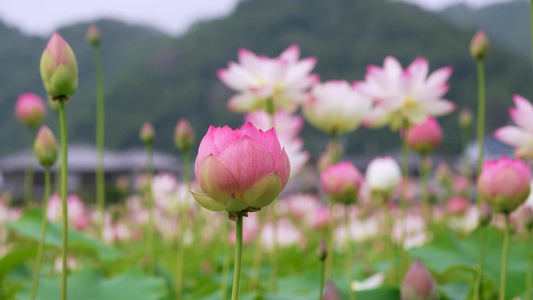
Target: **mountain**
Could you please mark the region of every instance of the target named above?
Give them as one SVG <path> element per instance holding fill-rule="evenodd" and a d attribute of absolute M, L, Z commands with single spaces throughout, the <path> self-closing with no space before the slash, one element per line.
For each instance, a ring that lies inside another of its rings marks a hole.
<path fill-rule="evenodd" d="M 485 30 L 490 39 L 502 46 L 517 52 L 528 59 L 531 59 L 530 13 L 530 6 L 529 1 L 519 0 L 507 3 L 497 4 L 478 9 L 471 8 L 463 4 L 459 5 L 451 6 L 441 12 L 440 16 L 451 23 L 466 28 L 477 29 L 481 29 Z"/>
<path fill-rule="evenodd" d="M 461 108 L 465 106 L 474 108 L 477 99 L 475 65 L 468 52 L 468 46 L 474 30 L 455 27 L 435 14 L 408 4 L 383 0 L 269 0 L 245 0 L 240 2 L 232 14 L 223 18 L 198 23 L 182 36 L 176 38 L 165 35 L 155 30 L 127 25 L 107 20 L 98 23 L 102 32 L 102 55 L 105 66 L 106 86 L 106 145 L 112 148 L 121 148 L 138 144 L 138 130 L 145 120 L 152 121 L 157 131 L 156 148 L 173 151 L 172 135 L 176 121 L 181 117 L 189 118 L 200 138 L 211 124 L 237 126 L 242 123 L 242 115 L 229 112 L 225 106 L 232 92 L 219 81 L 215 74 L 216 69 L 225 67 L 229 60 L 235 60 L 239 47 L 245 47 L 257 53 L 276 56 L 293 42 L 300 45 L 303 57 L 318 56 L 316 71 L 325 80 L 341 78 L 353 81 L 362 79 L 368 64 L 380 64 L 388 54 L 397 57 L 405 66 L 418 56 L 428 57 L 432 70 L 447 65 L 454 66 L 450 92 L 446 96 Z M 28 90 L 45 94 L 38 73 L 38 61 L 46 43 L 43 39 L 25 36 L 12 29 L 0 27 L 0 65 L 4 66 L 0 81 L 0 105 L 6 109 L 0 112 L 0 141 L 7 141 L 0 149 L 1 154 L 21 147 L 27 143 L 27 134 L 12 117 L 14 101 L 19 93 Z M 488 95 L 488 130 L 492 130 L 504 124 L 507 119 L 507 108 L 512 105 L 511 94 L 529 91 L 531 71 L 523 57 L 494 45 L 487 65 Z M 94 141 L 94 73 L 90 48 L 85 41 L 86 23 L 59 29 L 76 53 L 80 72 L 80 88 L 68 105 L 67 116 L 71 141 Z M 345 136 L 344 140 L 350 153 L 375 153 L 398 145 L 398 137 L 387 129 L 377 130 L 360 129 L 354 133 Z M 456 154 L 460 147 L 460 135 L 456 124 L 457 113 L 441 119 L 446 132 L 443 152 Z M 307 147 L 314 153 L 323 150 L 327 137 L 307 125 L 303 134 Z M 47 121 L 54 125 L 54 117 Z"/>

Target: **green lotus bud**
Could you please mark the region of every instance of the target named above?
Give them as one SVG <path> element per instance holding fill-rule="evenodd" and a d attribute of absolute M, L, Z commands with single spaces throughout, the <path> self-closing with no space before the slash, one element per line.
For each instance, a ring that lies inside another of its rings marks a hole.
<path fill-rule="evenodd" d="M 321 240 L 318 246 L 317 250 L 317 254 L 320 261 L 325 261 L 326 258 L 328 253 L 326 244 L 324 240 Z"/>
<path fill-rule="evenodd" d="M 54 99 L 61 97 L 66 97 L 75 93 L 78 85 L 78 70 L 76 58 L 71 48 L 65 40 L 56 32 L 53 35 L 49 41 L 42 55 L 40 63 L 40 71 L 44 86 L 49 95 Z"/>
<path fill-rule="evenodd" d="M 139 136 L 141 141 L 146 144 L 152 144 L 155 137 L 155 131 L 151 123 L 149 122 L 145 122 L 141 128 Z"/>
<path fill-rule="evenodd" d="M 34 152 L 40 164 L 45 167 L 49 167 L 53 165 L 56 161 L 58 157 L 58 145 L 53 133 L 45 124 L 39 130 L 36 139 L 34 143 Z"/>
<path fill-rule="evenodd" d="M 474 36 L 471 42 L 470 48 L 470 52 L 473 58 L 477 60 L 483 60 L 488 56 L 489 52 L 489 42 L 487 37 L 484 31 L 480 30 Z"/>
<path fill-rule="evenodd" d="M 177 124 L 175 129 L 174 140 L 177 147 L 180 151 L 185 152 L 189 150 L 193 146 L 195 138 L 193 129 L 189 122 L 185 119 L 180 119 Z"/>
<path fill-rule="evenodd" d="M 101 35 L 99 29 L 95 24 L 91 24 L 88 29 L 87 32 L 87 40 L 89 44 L 93 47 L 99 46 L 101 39 Z"/>

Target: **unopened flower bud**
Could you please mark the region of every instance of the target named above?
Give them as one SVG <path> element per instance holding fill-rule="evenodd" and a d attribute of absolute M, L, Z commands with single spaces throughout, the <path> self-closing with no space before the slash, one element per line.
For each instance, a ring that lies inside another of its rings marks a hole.
<path fill-rule="evenodd" d="M 477 60 L 483 60 L 488 56 L 489 52 L 489 42 L 487 37 L 484 31 L 480 30 L 474 36 L 471 42 L 470 47 L 470 52 L 473 58 Z"/>
<path fill-rule="evenodd" d="M 324 240 L 322 239 L 319 244 L 317 250 L 317 254 L 320 261 L 325 261 L 326 258 L 328 253 L 326 244 Z"/>
<path fill-rule="evenodd" d="M 401 289 L 401 300 L 439 300 L 439 295 L 436 284 L 432 276 L 420 261 L 421 260 L 416 260 L 411 266 L 406 275 Z"/>
<path fill-rule="evenodd" d="M 101 35 L 99 29 L 95 24 L 91 24 L 88 28 L 87 33 L 87 40 L 89 44 L 93 47 L 99 46 L 101 39 Z"/>
<path fill-rule="evenodd" d="M 151 123 L 149 122 L 145 122 L 141 128 L 139 137 L 142 142 L 146 144 L 152 144 L 155 137 L 155 131 Z"/>
<path fill-rule="evenodd" d="M 483 202 L 481 205 L 479 215 L 479 222 L 480 226 L 487 226 L 492 222 L 493 214 L 493 213 L 490 207 L 487 203 Z"/>
<path fill-rule="evenodd" d="M 53 98 L 66 97 L 75 93 L 78 86 L 78 70 L 76 58 L 69 44 L 56 32 L 53 35 L 49 41 L 42 55 L 40 63 L 40 71 L 44 86 L 49 95 Z"/>
<path fill-rule="evenodd" d="M 460 127 L 464 129 L 468 129 L 472 126 L 473 118 L 472 111 L 468 108 L 463 108 L 460 113 L 459 118 L 459 123 Z"/>
<path fill-rule="evenodd" d="M 427 154 L 433 151 L 440 146 L 443 139 L 443 135 L 442 130 L 439 124 L 435 118 L 429 117 L 422 123 L 413 125 L 407 130 L 405 134 L 406 142 L 409 148 L 414 151 L 420 154 Z"/>
<path fill-rule="evenodd" d="M 344 161 L 327 167 L 321 174 L 321 183 L 325 193 L 327 194 L 332 202 L 348 205 L 357 201 L 359 189 L 363 181 L 363 176 L 352 163 L 348 161 Z"/>
<path fill-rule="evenodd" d="M 174 138 L 175 143 L 177 147 L 180 151 L 185 152 L 189 150 L 193 146 L 195 138 L 194 130 L 189 122 L 185 119 L 180 119 L 177 124 L 175 129 Z"/>
<path fill-rule="evenodd" d="M 58 145 L 53 133 L 45 124 L 39 130 L 36 139 L 34 143 L 34 152 L 40 164 L 45 167 L 49 167 L 53 165 L 56 161 L 58 157 Z"/>
<path fill-rule="evenodd" d="M 328 281 L 325 287 L 324 292 L 322 296 L 322 300 L 342 300 L 342 296 L 341 296 L 340 292 L 333 281 L 329 280 L 331 281 Z"/>
<path fill-rule="evenodd" d="M 18 98 L 15 107 L 15 114 L 18 120 L 23 124 L 31 128 L 35 128 L 41 124 L 42 124 L 46 115 L 46 106 L 44 102 L 38 95 L 31 93 L 22 93 Z"/>

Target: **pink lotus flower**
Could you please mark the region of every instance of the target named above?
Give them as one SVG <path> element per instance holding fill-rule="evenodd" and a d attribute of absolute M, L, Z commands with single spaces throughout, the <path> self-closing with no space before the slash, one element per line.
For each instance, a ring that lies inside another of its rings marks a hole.
<path fill-rule="evenodd" d="M 477 180 L 478 192 L 481 198 L 490 205 L 495 212 L 510 213 L 523 203 L 527 198 L 530 192 L 531 171 L 529 165 L 518 159 L 510 159 L 505 156 L 498 160 L 485 161 L 483 165 L 482 171 Z"/>
<path fill-rule="evenodd" d="M 15 107 L 15 114 L 17 118 L 22 124 L 31 128 L 34 128 L 42 124 L 46 116 L 46 106 L 44 102 L 38 95 L 28 92 L 20 95 L 17 100 Z"/>
<path fill-rule="evenodd" d="M 284 147 L 291 163 L 291 176 L 293 176 L 301 171 L 311 156 L 307 151 L 303 151 L 303 140 L 297 136 L 303 127 L 303 120 L 300 116 L 292 114 L 283 110 L 279 110 L 271 116 L 263 110 L 258 110 L 245 114 L 245 121 L 253 124 L 257 128 L 266 131 L 272 128 L 272 123 L 274 123 L 274 127 L 279 140 L 282 147 Z"/>
<path fill-rule="evenodd" d="M 466 211 L 468 208 L 469 204 L 468 200 L 464 197 L 460 196 L 456 196 L 449 199 L 446 204 L 446 210 L 448 214 L 456 216 L 459 215 L 463 215 Z"/>
<path fill-rule="evenodd" d="M 79 230 L 83 230 L 90 226 L 90 222 L 91 222 L 88 210 L 84 202 L 76 195 L 69 195 L 67 199 L 67 204 L 69 223 L 75 228 Z M 53 194 L 49 199 L 47 214 L 47 218 L 49 221 L 56 222 L 62 220 L 62 208 L 61 199 L 58 194 Z"/>
<path fill-rule="evenodd" d="M 254 127 L 251 123 L 247 123 L 240 129 L 233 130 L 229 127 L 217 128 L 211 126 L 201 142 L 195 164 L 195 171 L 196 177 L 204 193 L 197 193 L 191 192 L 194 197 L 204 208 L 215 211 L 225 210 L 229 212 L 237 212 L 245 210 L 257 210 L 271 203 L 286 185 L 290 174 L 290 163 L 287 155 L 280 145 L 274 129 L 264 132 Z"/>
<path fill-rule="evenodd" d="M 440 146 L 443 138 L 442 130 L 439 124 L 436 119 L 432 117 L 428 117 L 423 123 L 413 125 L 406 131 L 405 136 L 407 144 L 410 149 L 423 155 L 433 151 Z"/>
<path fill-rule="evenodd" d="M 374 109 L 365 116 L 364 125 L 372 128 L 389 125 L 393 130 L 397 130 L 407 122 L 411 124 L 417 124 L 422 122 L 429 116 L 441 116 L 452 112 L 455 108 L 454 104 L 442 98 L 449 88 L 447 81 L 452 72 L 452 67 L 445 67 L 437 70 L 428 76 L 429 68 L 428 61 L 421 57 L 416 58 L 407 69 L 403 70 L 397 59 L 389 56 L 384 61 L 383 68 L 372 65 L 368 67 L 364 82 L 359 84 L 359 89 L 374 100 Z"/>
<path fill-rule="evenodd" d="M 76 92 L 78 85 L 78 70 L 76 58 L 69 44 L 56 32 L 51 37 L 42 55 L 40 63 L 40 71 L 44 86 L 49 95 L 53 98 L 56 98 L 71 95 Z"/>
<path fill-rule="evenodd" d="M 510 109 L 509 114 L 517 126 L 505 126 L 498 129 L 493 133 L 496 139 L 515 148 L 515 156 L 532 159 L 533 157 L 533 105 L 526 99 L 518 95 L 514 95 L 513 100 L 516 106 L 516 107 Z"/>
<path fill-rule="evenodd" d="M 332 218 L 328 207 L 321 207 L 316 210 L 316 211 L 312 217 L 310 218 L 309 222 L 312 228 L 316 229 L 325 228 L 330 224 Z"/>
<path fill-rule="evenodd" d="M 344 161 L 337 164 L 328 166 L 321 174 L 321 180 L 322 186 L 325 192 L 330 198 L 334 202 L 349 204 L 353 203 L 357 201 L 358 192 L 363 180 L 363 176 L 351 162 Z"/>
<path fill-rule="evenodd" d="M 221 81 L 231 88 L 239 93 L 231 98 L 227 105 L 230 110 L 242 112 L 268 108 L 267 99 L 271 99 L 275 109 L 285 109 L 293 112 L 302 100 L 308 88 L 319 79 L 310 73 L 316 64 L 316 58 L 312 57 L 300 60 L 300 50 L 297 45 L 293 45 L 288 48 L 278 57 L 273 59 L 263 56 L 258 56 L 246 49 L 240 49 L 238 55 L 239 63 L 229 62 L 227 69 L 218 70 L 217 74 Z"/>
<path fill-rule="evenodd" d="M 372 103 L 370 98 L 363 94 L 355 87 L 350 86 L 348 82 L 343 80 L 335 80 L 315 85 L 311 91 L 303 106 L 303 112 L 306 120 L 318 129 L 330 134 L 338 134 L 350 132 L 356 130 L 359 126 L 365 115 L 370 109 Z"/>

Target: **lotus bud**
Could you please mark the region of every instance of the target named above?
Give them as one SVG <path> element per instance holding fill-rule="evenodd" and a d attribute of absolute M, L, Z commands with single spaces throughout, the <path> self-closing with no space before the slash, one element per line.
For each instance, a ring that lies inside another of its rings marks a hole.
<path fill-rule="evenodd" d="M 325 287 L 324 292 L 322 296 L 322 300 L 342 300 L 342 296 L 341 296 L 340 292 L 333 281 L 329 280 L 331 281 L 328 281 Z"/>
<path fill-rule="evenodd" d="M 152 144 L 154 140 L 155 136 L 155 131 L 151 123 L 149 122 L 145 122 L 141 128 L 139 136 L 141 141 L 146 144 Z"/>
<path fill-rule="evenodd" d="M 480 30 L 474 36 L 471 42 L 470 47 L 470 52 L 472 56 L 474 59 L 482 61 L 488 56 L 489 52 L 489 42 L 487 37 L 484 31 Z"/>
<path fill-rule="evenodd" d="M 355 167 L 352 162 L 341 162 L 337 164 L 328 166 L 321 174 L 321 181 L 323 189 L 333 202 L 345 204 L 350 204 L 356 202 L 359 190 L 363 180 L 363 176 Z"/>
<path fill-rule="evenodd" d="M 325 241 L 322 239 L 319 244 L 317 249 L 317 253 L 319 260 L 323 262 L 327 258 L 328 250 L 327 252 L 327 247 Z"/>
<path fill-rule="evenodd" d="M 432 276 L 420 261 L 421 260 L 416 260 L 411 266 L 406 275 L 402 285 L 401 292 L 401 300 L 439 300 L 439 295 L 436 284 Z"/>
<path fill-rule="evenodd" d="M 56 31 L 49 41 L 42 55 L 40 63 L 40 71 L 44 86 L 49 95 L 54 99 L 64 97 L 68 100 L 67 96 L 75 93 L 78 85 L 78 70 L 76 58 L 71 48 L 65 40 Z"/>
<path fill-rule="evenodd" d="M 437 165 L 436 174 L 436 178 L 438 182 L 442 185 L 449 186 L 452 184 L 453 178 L 452 173 L 450 169 L 446 163 L 442 162 Z"/>
<path fill-rule="evenodd" d="M 398 187 L 402 176 L 400 168 L 397 162 L 392 157 L 378 157 L 371 161 L 368 166 L 366 172 L 366 181 L 372 193 L 386 199 L 390 197 Z"/>
<path fill-rule="evenodd" d="M 459 123 L 460 127 L 464 129 L 468 129 L 472 126 L 473 118 L 472 111 L 468 108 L 463 108 L 460 113 L 459 118 Z"/>
<path fill-rule="evenodd" d="M 523 221 L 524 227 L 525 228 L 530 231 L 533 230 L 533 210 L 531 206 L 526 206 L 524 209 L 523 217 Z"/>
<path fill-rule="evenodd" d="M 45 167 L 49 167 L 53 165 L 56 161 L 58 157 L 58 145 L 53 133 L 45 124 L 39 130 L 34 143 L 34 152 L 40 164 Z"/>
<path fill-rule="evenodd" d="M 491 161 L 485 161 L 483 165 L 482 171 L 478 178 L 477 183 L 478 193 L 482 200 L 488 203 L 494 211 L 508 214 L 512 212 L 526 200 L 529 195 L 530 191 L 531 171 L 529 165 L 520 159 L 512 159 L 504 156 L 500 159 Z"/>
<path fill-rule="evenodd" d="M 87 40 L 89 44 L 93 47 L 95 47 L 99 46 L 101 40 L 101 36 L 99 28 L 95 24 L 91 24 L 88 28 L 87 33 Z"/>
<path fill-rule="evenodd" d="M 424 155 L 429 153 L 433 151 L 440 146 L 443 139 L 443 135 L 442 130 L 439 124 L 435 118 L 429 117 L 424 122 L 420 124 L 416 124 L 412 126 L 406 131 L 405 135 L 407 146 L 412 150 L 420 154 Z"/>
<path fill-rule="evenodd" d="M 446 204 L 446 209 L 447 213 L 451 215 L 456 216 L 464 215 L 467 209 L 469 204 L 468 200 L 464 197 L 460 196 L 456 196 L 449 199 Z"/>
<path fill-rule="evenodd" d="M 185 152 L 189 150 L 193 146 L 195 138 L 194 130 L 189 122 L 185 119 L 180 119 L 177 124 L 175 129 L 174 138 L 175 143 L 177 147 L 180 151 Z"/>
<path fill-rule="evenodd" d="M 46 106 L 44 102 L 38 95 L 31 93 L 22 93 L 18 98 L 15 107 L 15 114 L 18 120 L 23 124 L 31 128 L 34 128 L 42 124 L 46 116 Z"/>

